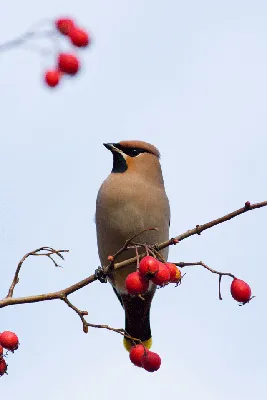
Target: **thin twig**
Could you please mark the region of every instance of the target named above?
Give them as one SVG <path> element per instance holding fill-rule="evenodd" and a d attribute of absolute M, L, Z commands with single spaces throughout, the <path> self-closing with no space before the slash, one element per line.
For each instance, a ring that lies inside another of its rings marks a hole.
<path fill-rule="evenodd" d="M 180 268 L 183 268 L 189 266 L 201 266 L 213 273 L 216 274 L 223 276 L 228 276 L 233 278 L 234 280 L 235 276 L 231 273 L 225 272 L 221 272 L 213 269 L 204 263 L 205 262 L 200 261 L 198 262 L 182 262 L 172 263 L 174 264 Z"/>
<path fill-rule="evenodd" d="M 19 281 L 19 274 L 22 266 L 24 262 L 28 257 L 33 256 L 48 256 L 53 262 L 56 267 L 60 266 L 56 263 L 56 261 L 51 257 L 53 253 L 54 254 L 58 256 L 62 259 L 64 260 L 64 256 L 60 253 L 67 252 L 70 250 L 56 250 L 50 247 L 41 247 L 37 249 L 28 253 L 22 258 L 18 264 L 14 277 L 8 292 L 7 298 L 12 297 L 13 297 L 14 290 Z M 42 253 L 42 251 L 49 251 L 46 253 Z"/>
<path fill-rule="evenodd" d="M 41 31 L 35 30 L 37 31 L 29 31 L 25 33 L 17 38 L 11 40 L 4 43 L 0 44 L 0 52 L 11 50 L 13 48 L 21 45 L 24 44 L 30 40 L 40 38 L 50 38 L 56 35 L 56 32 L 53 30 Z"/>
<path fill-rule="evenodd" d="M 108 266 L 104 268 L 104 270 L 103 272 L 107 275 L 111 272 L 114 267 L 114 263 L 115 261 L 118 257 L 120 255 L 127 250 L 128 250 L 130 245 L 135 243 L 133 243 L 133 241 L 135 238 L 148 231 L 156 231 L 159 229 L 155 228 L 147 228 L 149 229 L 145 229 L 139 232 L 130 238 L 126 240 L 125 244 L 113 255 L 109 256 L 109 260 L 110 262 Z M 136 256 L 136 260 L 137 262 L 137 258 Z"/>
<path fill-rule="evenodd" d="M 77 313 L 81 320 L 83 325 L 83 329 L 84 333 L 88 333 L 88 327 L 103 329 L 105 329 L 118 333 L 128 339 L 134 342 L 142 343 L 142 341 L 129 335 L 124 329 L 120 328 L 113 328 L 107 325 L 98 324 L 94 324 L 90 323 L 85 320 L 84 316 L 88 315 L 88 311 L 83 311 L 79 309 L 75 306 L 69 300 L 66 296 L 62 296 L 62 301 L 63 301 L 73 310 Z"/>
<path fill-rule="evenodd" d="M 222 276 L 228 276 L 234 279 L 237 278 L 231 273 L 221 272 L 213 269 L 201 261 L 197 262 L 181 262 L 173 263 L 180 268 L 183 268 L 189 266 L 201 266 L 203 267 L 212 273 L 219 275 L 219 299 L 222 300 L 221 289 L 221 284 Z"/>
<path fill-rule="evenodd" d="M 62 296 L 62 300 L 73 310 L 78 314 L 83 324 L 83 329 L 84 333 L 88 333 L 88 326 L 86 321 L 84 317 L 86 315 L 88 315 L 88 313 L 87 311 L 83 311 L 79 309 L 70 302 L 66 296 Z"/>

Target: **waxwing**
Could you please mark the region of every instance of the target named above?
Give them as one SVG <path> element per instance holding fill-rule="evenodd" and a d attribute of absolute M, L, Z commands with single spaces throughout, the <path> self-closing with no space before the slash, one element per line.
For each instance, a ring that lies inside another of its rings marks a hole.
<path fill-rule="evenodd" d="M 126 240 L 143 230 L 156 227 L 158 231 L 148 231 L 138 236 L 138 242 L 149 244 L 161 243 L 169 238 L 170 209 L 168 200 L 165 191 L 161 168 L 159 160 L 160 156 L 158 149 L 152 145 L 142 141 L 135 140 L 131 141 L 122 141 L 118 143 L 105 143 L 104 146 L 113 154 L 113 169 L 101 186 L 99 190 L 96 202 L 96 224 L 98 251 L 102 267 L 108 263 L 108 256 L 113 255 L 124 245 Z M 142 295 L 143 299 L 128 294 L 125 285 L 125 280 L 128 274 L 136 270 L 136 264 L 131 265 L 114 271 L 109 280 L 125 312 L 125 330 L 130 336 L 140 339 L 148 349 L 152 344 L 150 324 L 150 309 L 156 286 L 150 281 L 148 292 Z M 135 249 L 130 249 L 119 256 L 116 263 L 136 256 Z M 124 346 L 129 351 L 132 345 L 131 341 L 124 338 Z M 168 247 L 160 252 L 166 261 L 168 254 Z"/>

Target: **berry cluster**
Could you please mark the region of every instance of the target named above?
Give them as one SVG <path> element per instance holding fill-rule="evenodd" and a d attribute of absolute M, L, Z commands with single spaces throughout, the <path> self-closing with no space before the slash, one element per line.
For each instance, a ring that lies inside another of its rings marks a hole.
<path fill-rule="evenodd" d="M 4 358 L 4 349 L 8 350 L 12 352 L 13 352 L 18 349 L 19 343 L 18 336 L 14 333 L 9 331 L 5 331 L 2 333 L 0 333 L 0 376 L 4 375 L 7 371 L 7 364 Z"/>
<path fill-rule="evenodd" d="M 75 54 L 69 53 L 59 53 L 57 60 L 56 67 L 45 72 L 45 77 L 44 77 L 46 84 L 50 87 L 54 87 L 58 85 L 62 77 L 65 74 L 72 76 L 76 75 L 80 69 L 80 63 L 79 59 Z M 70 41 L 72 45 L 78 48 L 82 48 L 86 47 L 91 43 L 91 39 L 88 33 L 83 29 L 76 25 L 74 21 L 68 18 L 60 18 L 55 21 L 55 26 L 58 32 L 63 35 L 67 37 Z"/>
<path fill-rule="evenodd" d="M 179 268 L 174 264 L 170 263 L 162 263 L 157 259 L 151 256 L 146 256 L 140 261 L 139 267 L 137 271 L 129 274 L 126 279 L 125 284 L 127 290 L 129 294 L 136 295 L 140 295 L 144 293 L 148 290 L 150 280 L 155 284 L 160 286 L 164 286 L 170 283 L 174 283 L 178 284 L 181 280 L 181 272 Z"/>
<path fill-rule="evenodd" d="M 142 344 L 137 344 L 131 348 L 129 356 L 132 363 L 136 366 L 143 368 L 147 371 L 149 372 L 153 372 L 157 371 L 160 367 L 161 363 L 161 359 L 159 355 L 149 350 Z"/>
<path fill-rule="evenodd" d="M 162 287 L 170 283 L 180 284 L 182 276 L 180 269 L 175 264 L 166 262 L 166 264 L 151 256 L 146 256 L 141 261 L 138 270 L 128 275 L 125 282 L 125 286 L 129 294 L 134 295 L 142 295 L 148 290 L 150 279 L 155 284 Z M 243 305 L 247 303 L 252 299 L 251 294 L 251 288 L 247 283 L 240 279 L 234 278 L 230 289 L 232 297 L 238 302 L 242 303 Z"/>

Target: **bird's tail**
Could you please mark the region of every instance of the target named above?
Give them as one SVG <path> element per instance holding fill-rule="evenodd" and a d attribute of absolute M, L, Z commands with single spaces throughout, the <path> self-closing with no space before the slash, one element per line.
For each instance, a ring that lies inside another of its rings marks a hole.
<path fill-rule="evenodd" d="M 133 297 L 127 294 L 120 294 L 122 302 L 125 312 L 125 330 L 129 336 L 141 340 L 148 349 L 152 346 L 152 338 L 150 324 L 150 311 L 152 299 L 156 290 L 149 290 L 146 294 L 142 295 L 143 299 L 139 297 Z M 124 344 L 125 348 L 129 351 L 132 346 L 132 342 L 124 337 Z"/>

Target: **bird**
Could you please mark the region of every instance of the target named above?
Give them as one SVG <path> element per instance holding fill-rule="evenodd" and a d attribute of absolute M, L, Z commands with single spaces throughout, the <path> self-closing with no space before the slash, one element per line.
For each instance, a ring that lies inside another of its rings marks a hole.
<path fill-rule="evenodd" d="M 156 228 L 158 230 L 148 230 L 138 235 L 138 242 L 150 245 L 163 242 L 169 239 L 170 213 L 169 201 L 165 189 L 160 160 L 159 150 L 152 144 L 138 140 L 126 140 L 116 143 L 102 143 L 113 154 L 113 166 L 111 172 L 101 185 L 96 198 L 96 210 L 95 217 L 98 252 L 102 267 L 108 265 L 108 257 L 115 254 L 125 243 L 128 239 L 147 229 Z M 140 297 L 129 295 L 125 287 L 125 280 L 130 273 L 136 271 L 138 265 L 134 263 L 126 267 L 113 271 L 108 279 L 125 313 L 125 331 L 131 337 L 141 340 L 149 350 L 152 345 L 152 336 L 150 324 L 150 315 L 151 303 L 156 290 L 156 285 L 150 281 L 148 291 Z M 136 249 L 129 249 L 117 257 L 115 262 L 120 262 L 136 256 Z M 130 352 L 133 342 L 124 336 L 123 343 L 126 350 Z M 160 251 L 162 257 L 167 261 L 168 255 L 168 247 Z"/>

